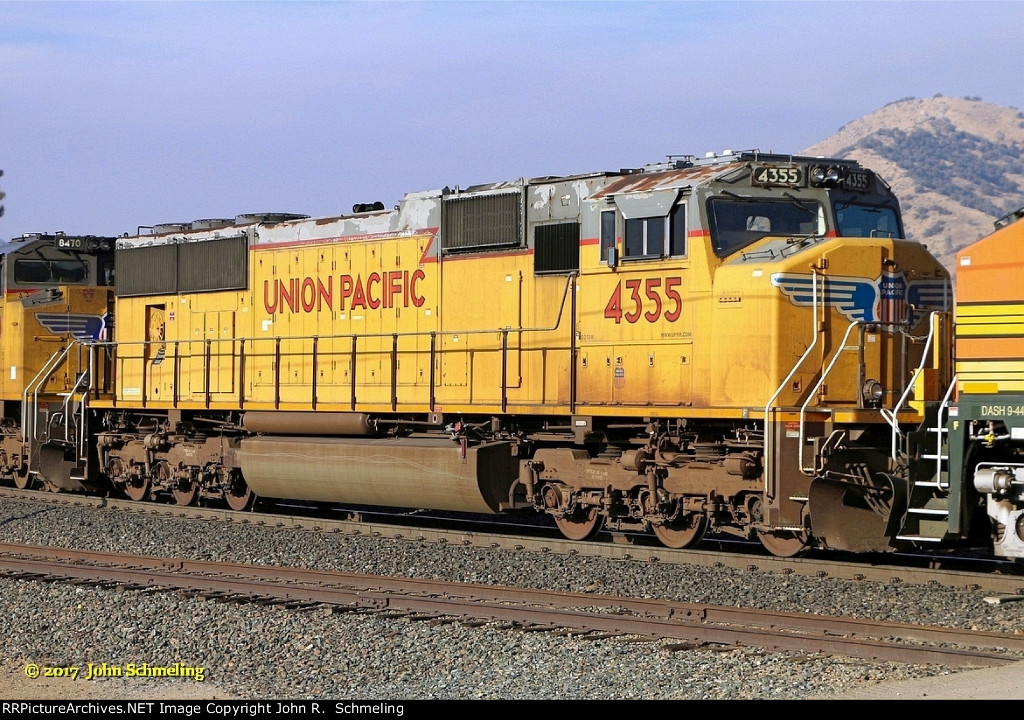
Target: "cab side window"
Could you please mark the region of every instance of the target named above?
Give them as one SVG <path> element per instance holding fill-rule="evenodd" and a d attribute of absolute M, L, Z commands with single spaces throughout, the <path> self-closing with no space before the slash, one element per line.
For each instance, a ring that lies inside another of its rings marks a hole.
<path fill-rule="evenodd" d="M 600 258 L 602 262 L 607 262 L 609 255 L 609 250 L 616 247 L 616 214 L 615 210 L 607 210 L 601 212 L 600 221 Z"/>
<path fill-rule="evenodd" d="M 673 209 L 669 215 L 663 216 L 630 218 L 625 220 L 624 258 L 636 258 L 640 257 L 655 258 L 686 255 L 686 236 L 685 205 L 681 204 Z"/>

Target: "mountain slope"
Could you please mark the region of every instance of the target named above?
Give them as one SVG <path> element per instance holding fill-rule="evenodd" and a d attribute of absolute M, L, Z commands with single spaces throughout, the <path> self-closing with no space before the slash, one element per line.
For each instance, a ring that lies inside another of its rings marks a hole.
<path fill-rule="evenodd" d="M 990 233 L 995 220 L 1024 205 L 1024 112 L 972 99 L 937 97 L 929 99 L 905 99 L 890 104 L 841 128 L 835 135 L 805 150 L 802 154 L 853 158 L 880 174 L 892 186 L 901 202 L 907 236 L 924 243 L 953 271 L 956 251 Z"/>

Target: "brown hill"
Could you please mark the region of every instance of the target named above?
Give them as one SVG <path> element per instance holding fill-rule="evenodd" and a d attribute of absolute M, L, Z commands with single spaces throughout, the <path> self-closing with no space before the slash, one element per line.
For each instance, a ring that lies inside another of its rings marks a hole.
<path fill-rule="evenodd" d="M 893 188 L 901 202 L 907 235 L 924 243 L 953 271 L 956 251 L 991 232 L 995 220 L 1024 205 L 1024 113 L 1017 109 L 995 105 L 972 98 L 963 99 L 938 96 L 930 99 L 909 98 L 894 102 L 841 128 L 835 135 L 809 148 L 801 154 L 854 158 L 880 174 Z"/>

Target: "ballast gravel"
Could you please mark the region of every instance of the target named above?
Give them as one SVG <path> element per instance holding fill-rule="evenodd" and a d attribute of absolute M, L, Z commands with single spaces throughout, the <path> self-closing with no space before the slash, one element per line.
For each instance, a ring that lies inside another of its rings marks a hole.
<path fill-rule="evenodd" d="M 444 699 L 793 699 L 834 696 L 865 685 L 945 673 L 947 669 L 746 648 L 720 651 L 626 638 L 600 639 L 515 630 L 499 624 L 475 626 L 366 614 L 201 599 L 175 592 L 141 591 L 0 578 L 0 630 L 8 675 L 18 675 L 26 665 L 79 668 L 79 678 L 57 690 L 64 697 L 164 697 L 399 700 Z M 731 569 L 645 563 L 548 553 L 519 552 L 152 516 L 0 499 L 0 541 L 94 550 L 498 584 L 817 613 L 1020 633 L 1024 603 L 986 604 L 983 593 L 945 588 L 810 578 Z M 184 668 L 177 677 L 126 677 L 130 665 L 137 674 L 151 668 Z M 27 697 L 26 685 L 3 682 L 0 697 Z M 121 672 L 121 677 L 95 677 L 102 664 Z M 90 662 L 95 675 L 86 680 Z"/>

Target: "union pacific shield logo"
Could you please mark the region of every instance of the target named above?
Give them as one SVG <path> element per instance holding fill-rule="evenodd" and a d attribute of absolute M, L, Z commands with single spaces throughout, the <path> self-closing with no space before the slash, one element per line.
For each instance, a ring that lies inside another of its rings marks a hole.
<path fill-rule="evenodd" d="M 943 278 L 908 280 L 904 273 L 887 270 L 875 279 L 850 276 L 824 276 L 818 278 L 818 302 L 835 309 L 850 321 L 858 321 L 880 323 L 886 332 L 894 332 L 899 324 L 914 327 L 929 311 L 948 310 L 951 294 L 948 280 Z M 796 306 L 809 307 L 814 303 L 813 278 L 810 274 L 776 273 L 771 276 L 772 285 L 778 287 Z"/>
<path fill-rule="evenodd" d="M 909 313 L 907 301 L 907 283 L 902 273 L 897 274 L 887 270 L 881 274 L 879 285 L 880 302 L 879 307 L 879 321 L 883 323 L 905 323 L 909 318 Z"/>

